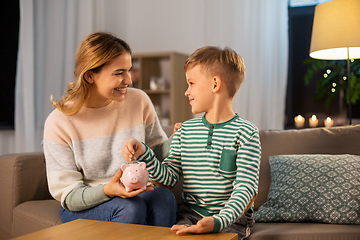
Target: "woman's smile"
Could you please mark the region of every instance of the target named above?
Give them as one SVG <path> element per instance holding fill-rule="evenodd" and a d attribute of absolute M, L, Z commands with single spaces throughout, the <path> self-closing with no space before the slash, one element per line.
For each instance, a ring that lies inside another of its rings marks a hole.
<path fill-rule="evenodd" d="M 117 87 L 119 88 L 114 88 L 115 91 L 121 94 L 125 94 L 127 89 L 127 87 Z"/>

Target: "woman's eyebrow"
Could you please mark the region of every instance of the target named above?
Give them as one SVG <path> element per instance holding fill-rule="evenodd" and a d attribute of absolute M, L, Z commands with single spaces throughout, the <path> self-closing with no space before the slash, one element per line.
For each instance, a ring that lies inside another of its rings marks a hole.
<path fill-rule="evenodd" d="M 113 71 L 126 71 L 126 69 L 116 69 Z"/>
<path fill-rule="evenodd" d="M 121 71 L 128 71 L 129 70 L 129 72 L 132 68 L 132 67 L 129 69 L 125 69 L 119 68 L 120 69 L 115 69 L 114 72 Z"/>

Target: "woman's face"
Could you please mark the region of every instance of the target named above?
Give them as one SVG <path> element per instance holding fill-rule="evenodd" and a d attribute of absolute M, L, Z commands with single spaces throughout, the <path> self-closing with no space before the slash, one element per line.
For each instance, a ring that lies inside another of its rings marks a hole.
<path fill-rule="evenodd" d="M 124 99 L 128 86 L 132 84 L 131 76 L 130 72 L 132 67 L 131 55 L 126 52 L 114 59 L 106 65 L 102 67 L 101 71 L 97 73 L 89 72 L 85 74 L 85 78 L 91 85 L 89 98 L 85 104 L 86 107 L 94 108 L 98 108 L 103 107 L 107 105 L 112 101 L 121 101 Z"/>

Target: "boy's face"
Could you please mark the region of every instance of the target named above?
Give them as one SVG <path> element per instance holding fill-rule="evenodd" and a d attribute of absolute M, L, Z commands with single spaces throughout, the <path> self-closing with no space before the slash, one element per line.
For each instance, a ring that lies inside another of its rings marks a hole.
<path fill-rule="evenodd" d="M 202 69 L 200 65 L 198 65 L 186 71 L 185 76 L 186 74 L 186 79 L 188 84 L 188 88 L 185 93 L 185 96 L 189 98 L 190 104 L 192 108 L 192 113 L 196 114 L 199 113 L 206 112 L 206 113 L 210 110 L 213 105 L 213 101 L 212 82 L 212 78 L 206 74 Z"/>

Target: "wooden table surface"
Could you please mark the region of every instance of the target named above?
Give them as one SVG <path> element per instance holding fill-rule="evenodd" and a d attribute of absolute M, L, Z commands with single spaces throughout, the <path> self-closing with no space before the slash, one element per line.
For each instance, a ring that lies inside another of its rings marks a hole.
<path fill-rule="evenodd" d="M 17 240 L 74 240 L 84 239 L 87 240 L 117 240 L 121 239 L 132 240 L 143 240 L 141 239 L 150 240 L 162 240 L 160 239 L 172 240 L 237 240 L 237 234 L 233 233 L 223 233 L 201 234 L 198 235 L 192 234 L 177 236 L 170 228 L 131 224 L 108 222 L 79 219 L 74 221 L 59 225 L 36 232 L 32 233 L 14 239 Z"/>

